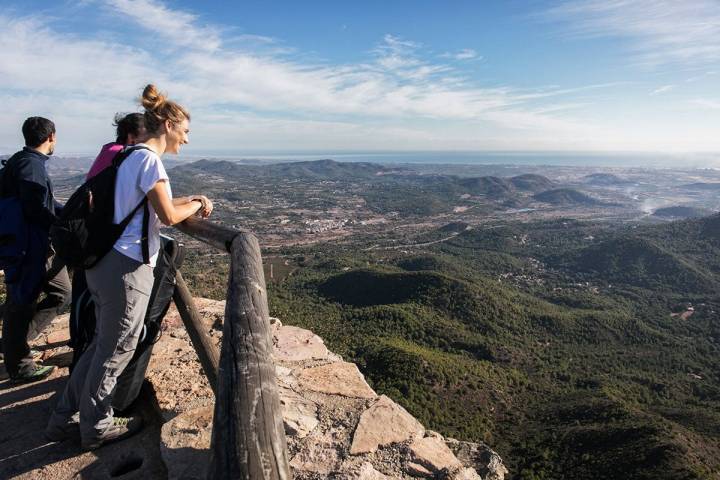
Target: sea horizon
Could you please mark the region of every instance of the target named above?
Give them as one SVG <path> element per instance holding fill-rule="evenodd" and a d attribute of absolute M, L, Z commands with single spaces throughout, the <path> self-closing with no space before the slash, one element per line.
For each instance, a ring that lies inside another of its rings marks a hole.
<path fill-rule="evenodd" d="M 383 164 L 433 164 L 472 165 L 503 165 L 603 167 L 677 168 L 720 168 L 720 152 L 676 153 L 649 152 L 527 151 L 328 151 L 251 151 L 239 152 L 207 151 L 201 154 L 192 153 L 182 154 L 174 158 L 179 161 L 193 161 L 201 159 L 230 160 L 235 161 L 269 163 L 298 161 L 331 160 L 342 162 L 363 162 Z"/>
<path fill-rule="evenodd" d="M 278 163 L 323 160 L 333 160 L 339 162 L 362 162 L 383 164 L 470 165 L 547 166 L 654 168 L 693 168 L 720 169 L 720 152 L 649 152 L 547 151 L 368 151 L 259 150 L 230 151 L 226 150 L 201 150 L 197 152 L 183 152 L 179 155 L 166 155 L 167 158 L 180 163 L 191 162 L 203 159 L 214 160 L 225 160 L 246 163 Z M 59 151 L 55 156 L 59 158 L 87 157 L 92 159 L 97 152 L 67 152 Z M 8 156 L 15 152 L 5 151 L 1 155 Z"/>

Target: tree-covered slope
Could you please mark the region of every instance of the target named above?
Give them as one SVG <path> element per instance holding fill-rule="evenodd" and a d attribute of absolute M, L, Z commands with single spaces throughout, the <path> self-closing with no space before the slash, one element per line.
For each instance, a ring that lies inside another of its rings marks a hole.
<path fill-rule="evenodd" d="M 514 479 L 530 480 L 651 479 L 715 479 L 720 475 L 720 356 L 720 300 L 714 288 L 699 287 L 718 284 L 720 216 L 644 227 L 560 220 L 464 229 L 447 241 L 416 251 L 366 250 L 355 244 L 331 244 L 287 250 L 288 260 L 296 256 L 297 271 L 283 280 L 268 284 L 271 313 L 288 323 L 306 326 L 322 336 L 332 349 L 357 363 L 375 389 L 391 396 L 431 428 L 459 438 L 490 443 L 504 458 Z M 210 272 L 202 271 L 203 281 L 191 285 L 201 293 Z"/>

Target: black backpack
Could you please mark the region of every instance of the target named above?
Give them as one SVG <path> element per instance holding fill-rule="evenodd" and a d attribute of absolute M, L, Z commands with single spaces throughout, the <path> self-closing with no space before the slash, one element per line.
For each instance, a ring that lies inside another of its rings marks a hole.
<path fill-rule="evenodd" d="M 118 170 L 123 161 L 133 152 L 140 149 L 150 150 L 144 146 L 126 147 L 114 157 L 111 165 L 87 181 L 76 190 L 64 206 L 61 216 L 50 228 L 50 237 L 55 251 L 65 262 L 68 267 L 87 269 L 97 264 L 112 248 L 138 210 L 144 208 L 142 235 L 142 250 L 144 263 L 149 263 L 148 239 L 149 213 L 146 196 L 119 224 L 113 224 L 115 188 Z"/>
<path fill-rule="evenodd" d="M 170 237 L 161 235 L 161 246 L 154 271 L 154 280 L 144 321 L 144 327 L 132 358 L 130 362 L 118 378 L 113 400 L 113 407 L 121 411 L 126 409 L 137 397 L 143 382 L 154 345 L 160 337 L 162 320 L 167 312 L 175 290 L 175 276 L 184 258 L 184 247 Z M 72 371 L 82 355 L 88 348 L 94 337 L 96 326 L 95 305 L 87 288 L 84 271 L 78 269 L 73 276 L 71 313 L 70 318 L 70 345 L 73 350 L 73 358 L 69 369 Z"/>

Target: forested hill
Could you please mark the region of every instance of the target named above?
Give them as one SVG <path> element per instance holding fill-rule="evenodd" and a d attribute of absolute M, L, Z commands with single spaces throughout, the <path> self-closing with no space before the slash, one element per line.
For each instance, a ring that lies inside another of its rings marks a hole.
<path fill-rule="evenodd" d="M 390 172 L 403 172 L 401 168 L 397 169 L 371 163 L 338 162 L 331 160 L 304 161 L 285 163 L 275 163 L 264 165 L 252 165 L 228 161 L 208 160 L 200 160 L 192 163 L 176 167 L 172 172 L 182 175 L 219 175 L 231 178 L 239 177 L 268 178 L 298 178 L 320 180 L 343 179 L 363 179 L 372 178 Z"/>
<path fill-rule="evenodd" d="M 504 191 L 510 191 L 514 189 L 532 191 L 542 191 L 552 188 L 554 182 L 539 174 L 522 174 L 507 178 L 492 176 L 468 177 L 458 177 L 451 175 L 423 175 L 417 172 L 408 164 L 390 167 L 385 165 L 363 162 L 340 162 L 330 159 L 281 163 L 270 163 L 262 165 L 242 163 L 224 160 L 212 160 L 204 159 L 176 167 L 172 170 L 180 175 L 194 174 L 203 175 L 226 175 L 232 177 L 242 176 L 287 178 L 362 180 L 387 175 L 406 176 L 412 180 L 417 176 L 419 181 L 443 179 L 448 180 L 458 186 L 478 190 L 479 193 L 492 193 L 493 189 Z"/>
<path fill-rule="evenodd" d="M 597 205 L 603 203 L 596 199 L 575 189 L 562 188 L 560 189 L 549 190 L 534 195 L 533 198 L 538 201 L 551 204 L 560 205 Z"/>
<path fill-rule="evenodd" d="M 708 216 L 712 213 L 709 209 L 687 206 L 675 206 L 671 207 L 659 208 L 653 212 L 653 216 L 661 218 L 674 219 L 697 218 Z"/>
<path fill-rule="evenodd" d="M 308 246 L 296 251 L 295 273 L 270 285 L 271 311 L 291 322 L 317 331 L 334 348 L 357 363 L 378 391 L 390 395 L 434 430 L 468 440 L 488 442 L 509 464 L 511 478 L 524 480 L 657 479 L 715 479 L 720 473 L 720 334 L 718 285 L 720 278 L 720 216 L 646 227 L 620 226 L 568 220 L 509 224 L 493 228 L 459 229 L 457 236 L 419 251 L 364 250 L 361 245 L 324 244 L 320 251 Z"/>

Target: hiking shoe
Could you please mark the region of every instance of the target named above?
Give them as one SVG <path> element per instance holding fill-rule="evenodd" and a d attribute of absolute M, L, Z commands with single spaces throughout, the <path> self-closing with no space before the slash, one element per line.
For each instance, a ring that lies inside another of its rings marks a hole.
<path fill-rule="evenodd" d="M 134 417 L 114 417 L 111 425 L 98 437 L 86 442 L 82 440 L 82 448 L 86 450 L 94 450 L 105 444 L 125 439 L 131 436 L 141 430 L 143 422 L 142 417 L 136 416 Z"/>
<path fill-rule="evenodd" d="M 49 424 L 44 431 L 45 439 L 51 442 L 59 442 L 72 437 L 80 437 L 79 422 L 72 420 L 58 424 Z"/>
<path fill-rule="evenodd" d="M 35 360 L 40 359 L 38 358 L 42 357 L 42 352 L 38 350 L 34 349 L 30 349 L 29 354 L 32 359 Z"/>
<path fill-rule="evenodd" d="M 11 376 L 12 381 L 15 383 L 25 383 L 38 381 L 42 380 L 46 378 L 56 370 L 56 366 L 50 365 L 46 366 L 42 365 L 35 365 L 35 367 L 28 371 L 15 376 Z"/>

